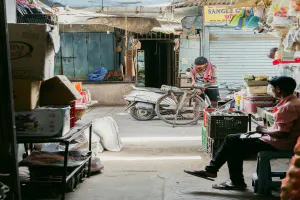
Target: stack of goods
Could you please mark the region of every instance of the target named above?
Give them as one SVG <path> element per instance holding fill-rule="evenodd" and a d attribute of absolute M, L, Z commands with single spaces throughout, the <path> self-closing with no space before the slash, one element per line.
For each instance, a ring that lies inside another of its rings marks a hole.
<path fill-rule="evenodd" d="M 73 85 L 80 94 L 81 94 L 82 98 L 74 102 L 75 110 L 75 114 L 76 116 L 75 121 L 80 120 L 84 114 L 88 107 L 90 107 L 98 103 L 98 101 L 94 101 L 91 99 L 91 95 L 90 91 L 82 88 L 82 82 L 72 82 Z"/>
<path fill-rule="evenodd" d="M 57 28 L 46 24 L 9 24 L 11 63 L 13 82 L 13 92 L 17 135 L 30 136 L 43 136 L 47 137 L 56 136 L 61 136 L 67 133 L 74 124 L 72 121 L 72 112 L 70 106 L 73 101 L 81 98 L 80 93 L 76 90 L 68 79 L 64 76 L 54 76 L 54 61 L 55 53 L 59 51 L 60 45 L 59 34 Z"/>
<path fill-rule="evenodd" d="M 245 112 L 255 114 L 253 113 L 257 113 L 257 107 L 270 107 L 274 104 L 275 100 L 274 97 L 270 96 L 268 93 L 268 76 L 260 75 L 247 75 L 243 77 L 247 85 L 247 92 L 245 96 L 243 98 L 244 102 L 242 103 L 244 104 L 243 108 Z"/>
<path fill-rule="evenodd" d="M 29 136 L 57 137 L 62 136 L 69 132 L 71 128 L 75 125 L 75 120 L 74 106 L 71 106 L 75 100 L 80 99 L 81 96 L 65 76 L 54 76 L 54 77 L 44 81 L 27 80 L 17 79 L 13 79 L 13 87 L 15 107 L 16 130 L 18 135 Z"/>
<path fill-rule="evenodd" d="M 281 190 L 281 199 L 283 200 L 300 199 L 300 189 L 299 191 L 300 185 L 299 173 L 300 171 L 300 137 L 294 149 L 295 154 L 290 163 L 290 166 L 286 174 L 286 178 L 282 181 Z"/>
<path fill-rule="evenodd" d="M 204 109 L 204 125 L 202 128 L 202 146 L 204 147 L 211 157 L 214 157 L 216 153 L 221 146 L 226 136 L 230 134 L 240 133 L 247 132 L 248 128 L 248 115 L 240 112 L 236 112 L 232 109 L 226 109 L 221 111 L 213 109 L 214 108 Z"/>

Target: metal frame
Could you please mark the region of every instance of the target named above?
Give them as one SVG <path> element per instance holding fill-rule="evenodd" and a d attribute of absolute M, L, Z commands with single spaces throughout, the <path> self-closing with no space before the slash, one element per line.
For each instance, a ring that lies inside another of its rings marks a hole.
<path fill-rule="evenodd" d="M 17 142 L 20 143 L 28 144 L 39 143 L 61 143 L 65 144 L 64 162 L 63 171 L 63 177 L 61 182 L 53 181 L 25 181 L 21 183 L 27 184 L 52 183 L 61 184 L 62 186 L 61 196 L 61 200 L 64 200 L 66 191 L 65 190 L 67 183 L 81 168 L 86 162 L 89 162 L 88 167 L 88 172 L 87 177 L 90 177 L 91 171 L 91 159 L 92 155 L 88 156 L 88 157 L 80 166 L 76 167 L 71 174 L 67 175 L 68 164 L 69 146 L 70 142 L 73 140 L 82 133 L 88 128 L 89 130 L 89 152 L 91 152 L 92 138 L 92 123 L 89 123 L 81 128 L 75 127 L 67 134 L 65 136 L 56 138 L 47 137 L 43 137 L 21 136 L 17 136 Z"/>
<path fill-rule="evenodd" d="M 17 156 L 18 148 L 17 150 L 15 128 L 14 113 L 12 91 L 11 72 L 9 47 L 8 36 L 7 22 L 6 15 L 6 0 L 0 0 L 0 56 L 0 89 L 1 93 L 0 104 L 0 155 L 1 159 L 8 161 L 1 164 L 0 169 L 1 176 L 0 177 L 0 182 L 4 182 L 6 184 L 10 187 L 9 199 L 17 200 L 21 199 L 19 179 L 18 173 Z"/>
<path fill-rule="evenodd" d="M 136 39 L 141 40 L 173 40 L 180 37 L 178 36 L 180 35 L 176 35 L 172 33 L 168 33 L 154 32 L 153 33 L 152 31 L 147 34 L 134 34 Z"/>

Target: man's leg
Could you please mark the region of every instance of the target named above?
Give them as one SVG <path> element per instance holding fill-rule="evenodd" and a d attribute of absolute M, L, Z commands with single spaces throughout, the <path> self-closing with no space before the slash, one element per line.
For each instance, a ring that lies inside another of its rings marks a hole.
<path fill-rule="evenodd" d="M 257 138 L 256 139 L 252 139 L 248 138 L 249 139 L 241 139 L 241 142 L 240 142 L 236 144 L 236 148 L 238 149 L 234 155 L 234 152 L 231 154 L 235 156 L 229 156 L 227 160 L 228 167 L 231 181 L 233 185 L 237 185 L 244 184 L 243 167 L 243 162 L 245 158 L 246 157 L 250 155 L 256 154 L 261 151 L 266 151 L 268 150 L 273 151 L 277 150 L 276 148 L 269 144 L 264 142 Z"/>
<path fill-rule="evenodd" d="M 205 170 L 208 172 L 213 173 L 217 173 L 221 167 L 225 164 L 229 156 L 231 156 L 232 152 L 236 153 L 237 152 L 238 152 L 236 148 L 240 140 L 240 138 L 241 134 L 230 134 L 232 135 L 228 135 L 225 139 L 224 142 L 216 154 L 214 158 L 213 158 L 208 166 L 206 166 Z"/>
<path fill-rule="evenodd" d="M 232 156 L 231 153 L 232 152 L 236 151 L 236 147 L 235 149 L 236 144 L 240 141 L 240 135 L 242 134 L 230 134 L 232 135 L 228 135 L 225 139 L 224 142 L 216 154 L 216 155 L 211 161 L 209 165 L 209 166 L 206 167 L 205 170 L 195 171 L 184 171 L 188 174 L 203 178 L 215 178 L 217 177 L 217 173 L 222 166 L 226 163 L 228 156 Z"/>
<path fill-rule="evenodd" d="M 235 184 L 239 184 L 244 185 L 243 168 L 243 162 L 244 158 L 252 154 L 265 150 L 276 150 L 275 148 L 268 144 L 258 139 L 241 139 L 240 136 L 242 134 L 231 134 L 226 137 L 223 144 L 218 151 L 215 157 L 213 158 L 208 166 L 206 166 L 205 170 L 195 171 L 184 171 L 190 174 L 196 176 L 204 178 L 213 178 L 217 177 L 217 173 L 222 166 L 227 162 L 228 162 L 229 171 L 231 180 Z"/>

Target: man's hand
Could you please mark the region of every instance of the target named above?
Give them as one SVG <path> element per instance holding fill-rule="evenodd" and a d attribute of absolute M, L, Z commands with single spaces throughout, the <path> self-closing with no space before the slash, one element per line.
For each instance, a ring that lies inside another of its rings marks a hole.
<path fill-rule="evenodd" d="M 267 129 L 263 126 L 257 126 L 256 128 L 256 132 L 261 134 L 265 134 Z"/>

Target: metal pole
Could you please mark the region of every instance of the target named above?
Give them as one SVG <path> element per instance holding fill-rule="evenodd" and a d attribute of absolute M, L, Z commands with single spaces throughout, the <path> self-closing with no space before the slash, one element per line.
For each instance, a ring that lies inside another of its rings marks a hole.
<path fill-rule="evenodd" d="M 18 172 L 17 153 L 17 146 L 16 139 L 14 115 L 13 102 L 12 90 L 11 77 L 10 54 L 8 39 L 8 34 L 6 14 L 6 0 L 0 0 L 0 67 L 0 90 L 1 94 L 0 103 L 0 157 L 2 161 L 0 167 L 0 174 L 8 174 L 6 181 L 0 176 L 0 181 L 2 181 L 10 187 L 9 199 L 17 200 L 21 200 L 20 192 L 20 188 Z"/>

